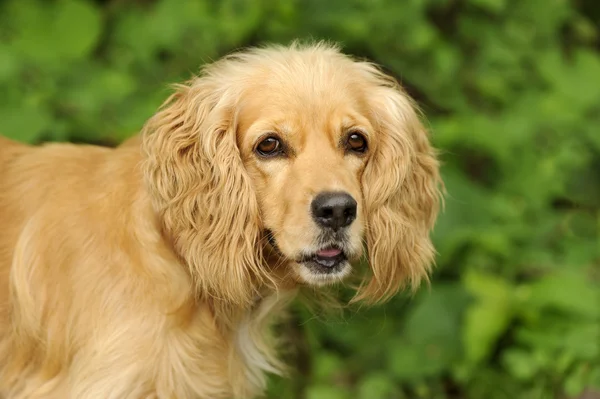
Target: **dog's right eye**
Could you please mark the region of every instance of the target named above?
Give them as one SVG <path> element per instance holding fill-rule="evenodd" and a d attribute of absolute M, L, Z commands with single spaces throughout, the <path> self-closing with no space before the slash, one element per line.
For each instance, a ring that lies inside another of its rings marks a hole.
<path fill-rule="evenodd" d="M 266 138 L 259 142 L 255 149 L 256 153 L 263 157 L 272 157 L 283 153 L 283 146 L 280 140 L 276 137 L 271 136 Z"/>

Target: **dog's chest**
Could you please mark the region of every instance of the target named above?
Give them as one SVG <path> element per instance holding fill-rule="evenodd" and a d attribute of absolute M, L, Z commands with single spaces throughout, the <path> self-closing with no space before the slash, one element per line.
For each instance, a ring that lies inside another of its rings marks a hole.
<path fill-rule="evenodd" d="M 257 307 L 246 312 L 242 312 L 235 316 L 229 331 L 220 328 L 219 321 L 214 319 L 219 315 L 207 307 L 200 307 L 192 316 L 190 323 L 183 328 L 176 328 L 169 331 L 168 338 L 164 343 L 158 370 L 159 377 L 156 382 L 158 397 L 163 397 L 161 393 L 175 393 L 175 397 L 204 398 L 225 398 L 229 397 L 250 398 L 261 393 L 266 389 L 268 373 L 278 373 L 282 367 L 275 355 L 274 348 L 275 344 L 271 338 L 270 329 L 271 320 L 280 312 L 280 306 L 284 302 L 282 297 L 270 297 L 260 301 Z"/>

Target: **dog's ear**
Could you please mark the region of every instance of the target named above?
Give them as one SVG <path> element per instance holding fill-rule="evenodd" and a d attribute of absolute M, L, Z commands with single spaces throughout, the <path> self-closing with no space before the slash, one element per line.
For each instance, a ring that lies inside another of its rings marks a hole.
<path fill-rule="evenodd" d="M 420 121 L 415 106 L 393 78 L 389 77 L 370 64 L 361 63 L 362 71 L 370 84 L 368 91 L 369 100 L 376 126 L 376 138 L 371 155 L 362 178 L 362 182 L 367 224 L 366 230 L 367 253 L 372 276 L 361 285 L 354 299 L 375 302 L 387 300 L 406 284 L 416 288 L 422 279 L 427 277 L 436 255 L 430 239 L 430 233 L 439 210 L 440 198 L 440 179 L 436 154 L 429 142 L 428 135 Z"/>
<path fill-rule="evenodd" d="M 143 147 L 145 154 L 143 169 L 147 187 L 167 233 L 179 255 L 189 268 L 200 295 L 205 295 L 239 305 L 250 304 L 253 300 L 259 283 L 267 278 L 264 272 L 261 252 L 258 203 L 249 178 L 243 166 L 236 140 L 235 123 L 236 95 L 227 89 L 222 79 L 212 76 L 197 77 L 184 85 L 177 86 L 176 91 L 147 123 L 143 133 Z"/>

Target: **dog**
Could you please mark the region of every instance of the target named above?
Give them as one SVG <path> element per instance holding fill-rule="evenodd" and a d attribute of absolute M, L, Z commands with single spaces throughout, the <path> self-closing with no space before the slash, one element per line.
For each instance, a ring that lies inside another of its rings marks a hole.
<path fill-rule="evenodd" d="M 54 143 L 33 147 L 0 137 L 0 396 L 7 399 L 254 398 L 265 391 L 268 373 L 278 373 L 283 367 L 276 354 L 277 340 L 269 330 L 301 287 L 321 287 L 342 281 L 362 257 L 368 263 L 352 301 L 373 304 L 387 300 L 404 287 L 415 287 L 428 276 L 435 254 L 430 236 L 441 202 L 438 158 L 413 102 L 396 81 L 373 64 L 346 56 L 334 45 L 325 43 L 295 44 L 287 46 L 267 46 L 234 53 L 207 66 L 187 83 L 175 86 L 173 93 L 137 135 L 116 148 Z"/>

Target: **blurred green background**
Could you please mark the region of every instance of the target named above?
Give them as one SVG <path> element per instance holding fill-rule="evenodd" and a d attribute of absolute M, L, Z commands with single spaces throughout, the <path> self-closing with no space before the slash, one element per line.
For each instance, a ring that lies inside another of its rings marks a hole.
<path fill-rule="evenodd" d="M 441 154 L 448 198 L 434 235 L 439 255 L 432 284 L 413 297 L 400 296 L 387 305 L 371 309 L 349 309 L 343 316 L 313 315 L 300 306 L 280 333 L 291 336 L 297 350 L 288 356 L 296 370 L 290 379 L 272 378 L 269 398 L 343 399 L 424 398 L 515 399 L 599 397 L 600 379 L 600 3 L 596 0 L 277 0 L 176 1 L 9 0 L 0 2 L 0 133 L 26 142 L 64 140 L 112 145 L 135 133 L 169 93 L 168 84 L 188 78 L 199 66 L 237 48 L 269 42 L 287 43 L 294 38 L 330 39 L 341 43 L 345 52 L 376 61 L 398 78 L 423 108 Z"/>

